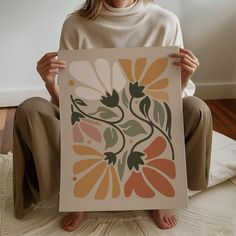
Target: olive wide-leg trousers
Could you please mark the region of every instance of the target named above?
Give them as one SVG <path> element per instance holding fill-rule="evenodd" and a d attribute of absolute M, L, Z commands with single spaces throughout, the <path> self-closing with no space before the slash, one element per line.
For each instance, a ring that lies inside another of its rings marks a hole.
<path fill-rule="evenodd" d="M 60 181 L 60 119 L 58 107 L 46 100 L 38 97 L 34 97 L 23 102 L 17 109 L 15 114 L 13 142 L 13 168 L 14 172 L 13 177 L 14 207 L 15 216 L 21 219 L 24 215 L 24 210 L 32 204 L 41 200 L 45 200 L 58 193 L 59 189 Z M 183 97 L 184 132 L 185 136 L 187 175 L 188 186 L 190 190 L 202 190 L 207 188 L 209 173 L 211 152 L 212 136 L 212 119 L 210 110 L 204 102 L 195 96 Z"/>

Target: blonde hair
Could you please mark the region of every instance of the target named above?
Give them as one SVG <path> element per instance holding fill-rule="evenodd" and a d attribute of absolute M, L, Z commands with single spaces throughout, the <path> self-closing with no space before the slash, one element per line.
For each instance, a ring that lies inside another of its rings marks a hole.
<path fill-rule="evenodd" d="M 89 19 L 95 19 L 99 13 L 102 7 L 105 0 L 86 0 L 85 2 L 78 11 L 78 12 L 80 15 Z"/>
<path fill-rule="evenodd" d="M 97 17 L 103 5 L 103 3 L 107 0 L 86 0 L 85 2 L 77 12 L 82 16 L 87 18 L 93 20 Z M 144 0 L 147 1 L 154 1 L 152 0 Z"/>

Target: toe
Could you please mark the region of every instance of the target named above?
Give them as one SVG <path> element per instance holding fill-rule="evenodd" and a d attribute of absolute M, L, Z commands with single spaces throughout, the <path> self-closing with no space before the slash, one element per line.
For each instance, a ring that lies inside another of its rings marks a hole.
<path fill-rule="evenodd" d="M 79 227 L 81 223 L 81 221 L 72 221 L 70 225 L 69 224 L 66 230 L 66 231 L 70 232 L 74 231 L 79 228 Z"/>
<path fill-rule="evenodd" d="M 174 223 L 171 217 L 170 216 L 169 220 L 171 227 L 174 227 Z"/>
<path fill-rule="evenodd" d="M 174 227 L 176 225 L 177 221 L 174 215 L 173 217 L 172 215 L 171 220 Z"/>
<path fill-rule="evenodd" d="M 72 223 L 72 220 L 69 220 L 65 222 L 62 228 L 66 231 L 68 231 L 68 230 L 70 227 Z"/>
<path fill-rule="evenodd" d="M 76 231 L 74 230 L 78 229 L 82 222 L 84 221 L 85 217 L 85 213 L 81 213 L 77 215 L 73 217 L 73 218 L 70 223 L 66 228 L 65 230 L 69 232 Z"/>
<path fill-rule="evenodd" d="M 164 216 L 163 219 L 164 222 L 170 226 L 171 226 L 169 219 L 169 217 L 168 216 Z"/>
<path fill-rule="evenodd" d="M 68 232 L 72 232 L 76 230 L 77 229 L 71 226 L 69 226 L 64 229 L 64 230 Z"/>
<path fill-rule="evenodd" d="M 166 229 L 170 228 L 170 223 L 169 225 L 168 218 L 166 217 L 162 217 L 164 218 L 159 218 L 159 227 L 162 229 Z"/>
<path fill-rule="evenodd" d="M 177 224 L 177 220 L 175 216 L 172 218 L 174 218 L 175 226 Z"/>
<path fill-rule="evenodd" d="M 73 222 L 70 222 L 70 224 L 65 226 L 64 227 L 63 229 L 68 232 L 71 232 L 75 230 L 76 229 L 73 225 L 72 227 Z"/>

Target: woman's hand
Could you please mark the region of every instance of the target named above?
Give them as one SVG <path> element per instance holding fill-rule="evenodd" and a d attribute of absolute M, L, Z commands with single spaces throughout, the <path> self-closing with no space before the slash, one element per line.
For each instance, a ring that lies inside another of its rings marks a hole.
<path fill-rule="evenodd" d="M 198 59 L 190 50 L 181 48 L 179 53 L 174 53 L 169 56 L 180 59 L 172 64 L 181 67 L 181 78 L 182 92 L 185 88 L 190 78 L 195 72 L 199 65 L 199 63 Z"/>
<path fill-rule="evenodd" d="M 46 84 L 54 84 L 56 75 L 58 74 L 58 69 L 61 69 L 66 68 L 66 63 L 57 59 L 58 53 L 56 52 L 51 52 L 46 54 L 38 61 L 37 66 L 36 68 L 41 77 Z"/>
<path fill-rule="evenodd" d="M 59 71 L 57 70 L 66 68 L 66 63 L 57 59 L 58 53 L 56 52 L 51 52 L 46 54 L 38 61 L 36 69 L 42 78 L 45 83 L 45 85 L 47 89 L 51 96 L 51 102 L 58 106 L 59 106 L 59 90 L 58 86 L 55 82 L 55 78 Z"/>

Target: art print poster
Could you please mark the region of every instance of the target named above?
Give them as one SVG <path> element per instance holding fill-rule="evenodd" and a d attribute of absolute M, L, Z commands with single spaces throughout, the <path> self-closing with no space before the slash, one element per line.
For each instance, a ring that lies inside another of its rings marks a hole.
<path fill-rule="evenodd" d="M 60 71 L 59 76 L 61 133 L 61 175 L 60 198 L 60 211 L 102 211 L 175 208 L 187 207 L 187 189 L 182 102 L 180 73 L 179 68 L 173 65 L 174 59 L 169 56 L 171 53 L 178 52 L 178 47 L 151 47 L 149 48 L 137 48 L 66 50 L 59 51 L 59 58 L 67 62 L 67 68 Z"/>

